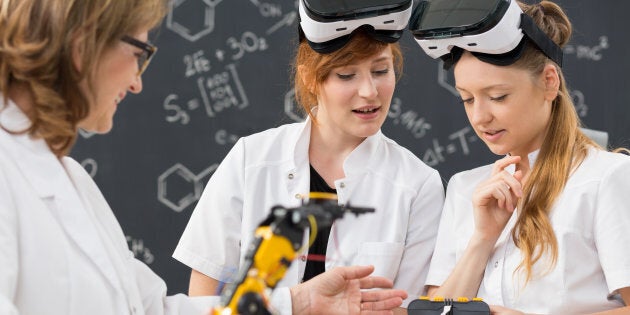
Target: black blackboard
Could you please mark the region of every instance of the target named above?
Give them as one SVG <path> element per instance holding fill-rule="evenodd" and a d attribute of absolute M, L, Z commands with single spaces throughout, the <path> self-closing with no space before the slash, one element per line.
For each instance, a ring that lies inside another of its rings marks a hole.
<path fill-rule="evenodd" d="M 299 119 L 288 76 L 294 46 L 297 39 L 297 2 L 282 0 L 177 0 L 154 41 L 160 49 L 143 78 L 144 93 L 130 96 L 118 107 L 113 131 L 105 136 L 82 133 L 71 155 L 86 167 L 104 193 L 128 237 L 130 248 L 168 283 L 170 294 L 187 291 L 189 269 L 173 259 L 171 255 L 206 182 L 217 165 L 239 137 Z M 630 2 L 610 0 L 562 0 L 563 5 L 574 23 L 575 33 L 570 45 L 565 50 L 565 73 L 578 111 L 587 128 L 608 132 L 610 146 L 630 146 L 630 40 L 625 23 Z M 452 76 L 443 72 L 437 62 L 427 57 L 407 32 L 401 41 L 405 58 L 405 71 L 395 93 L 391 111 L 383 129 L 385 134 L 411 150 L 427 163 L 438 169 L 445 181 L 456 172 L 490 162 L 496 159 L 475 136 L 451 87 Z"/>

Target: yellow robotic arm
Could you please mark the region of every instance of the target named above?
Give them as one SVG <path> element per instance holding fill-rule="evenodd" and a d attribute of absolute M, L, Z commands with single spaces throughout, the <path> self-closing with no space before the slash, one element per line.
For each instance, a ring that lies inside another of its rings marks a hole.
<path fill-rule="evenodd" d="M 310 239 L 313 240 L 318 227 L 324 227 L 331 226 L 334 221 L 347 213 L 360 214 L 374 212 L 374 208 L 366 208 L 338 205 L 336 195 L 328 193 L 309 193 L 309 201 L 295 208 L 273 207 L 269 216 L 256 229 L 254 239 L 247 250 L 245 261 L 236 278 L 235 282 L 229 284 L 222 293 L 220 306 L 212 310 L 212 315 L 263 315 L 270 314 L 268 299 L 266 292 L 268 288 L 273 289 L 282 278 L 293 261 L 301 250 L 304 232 L 307 228 L 311 228 Z"/>

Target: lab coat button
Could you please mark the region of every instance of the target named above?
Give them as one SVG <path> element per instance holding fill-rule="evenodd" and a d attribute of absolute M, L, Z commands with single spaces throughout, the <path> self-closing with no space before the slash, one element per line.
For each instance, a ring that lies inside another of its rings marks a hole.
<path fill-rule="evenodd" d="M 306 256 L 302 256 L 301 255 L 300 260 L 304 262 L 305 260 L 306 262 Z"/>
<path fill-rule="evenodd" d="M 289 173 L 291 174 L 288 174 L 288 179 L 290 179 L 290 180 L 294 178 L 294 174 L 293 173 Z"/>
<path fill-rule="evenodd" d="M 345 188 L 345 183 L 341 182 L 343 183 L 340 183 L 340 188 Z"/>
<path fill-rule="evenodd" d="M 497 268 L 499 264 L 499 261 L 495 261 L 494 267 Z"/>
<path fill-rule="evenodd" d="M 295 198 L 298 199 L 302 199 L 301 193 L 300 195 L 299 193 L 295 195 Z"/>

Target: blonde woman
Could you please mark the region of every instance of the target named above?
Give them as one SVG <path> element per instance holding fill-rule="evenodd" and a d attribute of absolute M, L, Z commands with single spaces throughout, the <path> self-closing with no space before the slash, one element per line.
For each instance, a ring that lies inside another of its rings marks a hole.
<path fill-rule="evenodd" d="M 108 132 L 112 127 L 114 113 L 127 93 L 140 93 L 142 86 L 141 76 L 156 48 L 147 42 L 148 31 L 160 23 L 169 5 L 165 0 L 0 0 L 0 314 L 40 314 L 57 315 L 80 314 L 102 315 L 121 314 L 206 314 L 217 300 L 212 298 L 189 298 L 184 295 L 166 296 L 166 284 L 145 265 L 134 258 L 119 224 L 100 191 L 87 173 L 75 160 L 66 156 L 76 139 L 78 128 L 100 133 Z M 278 293 L 278 310 L 284 313 L 311 314 L 315 311 L 359 314 L 361 309 L 379 314 L 391 314 L 391 308 L 399 305 L 407 295 L 398 289 L 361 292 L 360 288 L 391 287 L 392 281 L 377 277 L 367 277 L 374 269 L 369 267 L 340 267 L 317 278 Z"/>
<path fill-rule="evenodd" d="M 625 198 L 630 190 L 630 157 L 602 149 L 580 131 L 580 124 L 561 69 L 561 49 L 569 40 L 572 28 L 567 16 L 557 4 L 545 0 L 533 6 L 513 1 L 525 35 L 518 46 L 505 53 L 490 53 L 490 44 L 498 42 L 497 38 L 481 40 L 475 45 L 454 48 L 441 58 L 448 64 L 453 64 L 456 87 L 461 96 L 463 107 L 474 130 L 494 154 L 506 156 L 492 164 L 459 173 L 450 179 L 436 246 L 427 281 L 430 295 L 450 297 L 481 297 L 491 306 L 492 314 L 584 314 L 588 313 L 617 314 L 630 311 L 630 290 L 630 208 Z M 420 44 L 429 37 L 416 32 Z M 433 48 L 440 45 L 435 39 L 429 39 Z M 522 29 L 507 30 L 504 35 Z M 520 16 L 519 5 L 525 15 Z"/>

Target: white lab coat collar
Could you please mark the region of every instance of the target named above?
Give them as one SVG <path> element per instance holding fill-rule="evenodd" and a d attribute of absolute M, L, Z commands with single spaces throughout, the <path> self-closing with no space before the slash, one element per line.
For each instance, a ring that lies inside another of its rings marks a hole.
<path fill-rule="evenodd" d="M 374 158 L 378 152 L 378 148 L 380 143 L 379 139 L 383 137 L 381 130 L 373 135 L 368 137 L 351 152 L 344 162 L 343 167 L 346 176 L 358 173 L 364 173 L 366 168 L 372 164 Z M 293 167 L 297 167 L 305 163 L 309 163 L 308 150 L 310 142 L 310 138 L 312 122 L 309 116 L 303 124 L 302 130 L 298 133 L 295 133 L 296 137 L 291 141 L 295 143 L 293 153 L 293 159 L 294 163 Z"/>
<path fill-rule="evenodd" d="M 540 149 L 538 149 L 528 154 L 528 158 L 530 169 L 530 170 L 533 169 L 535 163 L 537 159 Z M 514 174 L 515 170 L 515 164 L 510 164 L 504 169 L 507 171 L 511 174 Z M 508 156 L 510 156 L 510 154 L 505 155 Z"/>
<path fill-rule="evenodd" d="M 380 130 L 373 135 L 368 137 L 353 150 L 344 161 L 343 166 L 345 177 L 335 181 L 336 190 L 339 203 L 345 204 L 353 192 L 357 185 L 354 184 L 361 181 L 367 170 L 377 167 L 373 165 L 383 160 L 380 156 L 379 146 L 385 138 Z M 307 193 L 310 187 L 309 158 L 308 151 L 312 124 L 312 120 L 308 117 L 303 124 L 301 131 L 295 134 L 295 138 L 290 140 L 294 145 L 293 151 L 287 150 L 287 152 L 293 152 L 292 160 L 293 164 L 286 170 L 287 174 L 295 172 L 306 172 L 309 176 L 300 176 L 300 180 L 296 182 L 288 181 L 286 187 L 290 193 L 293 189 L 295 184 L 300 188 L 301 194 Z M 343 189 L 338 189 L 341 187 L 346 187 Z"/>
<path fill-rule="evenodd" d="M 81 171 L 68 166 L 68 161 L 61 160 L 56 157 L 43 139 L 36 139 L 25 133 L 21 133 L 10 136 L 16 142 L 8 148 L 11 155 L 24 177 L 32 186 L 38 195 L 57 219 L 69 237 L 98 267 L 108 281 L 116 288 L 121 288 L 121 283 L 110 261 L 110 254 L 94 247 L 94 243 L 101 243 L 97 232 L 93 231 L 93 224 L 86 224 L 85 218 L 94 216 L 86 202 L 81 202 L 81 190 L 85 188 L 85 181 L 76 181 L 77 172 Z M 22 131 L 28 128 L 32 121 L 10 100 L 0 111 L 0 124 L 9 131 Z M 88 211 L 87 216 L 77 216 L 76 213 Z M 73 186 L 77 192 L 72 190 Z"/>
<path fill-rule="evenodd" d="M 309 161 L 308 151 L 310 144 L 310 139 L 312 120 L 308 117 L 302 124 L 302 128 L 300 132 L 295 134 L 295 138 L 291 140 L 291 143 L 294 143 L 293 156 L 293 163 L 292 168 L 294 169 L 300 166 L 304 165 L 308 165 Z"/>
<path fill-rule="evenodd" d="M 346 159 L 343 166 L 346 177 L 359 173 L 364 173 L 366 169 L 371 167 L 375 161 L 375 157 L 378 157 L 379 153 L 379 147 L 382 141 L 378 141 L 383 137 L 380 130 L 373 135 L 368 137 L 354 149 Z"/>
<path fill-rule="evenodd" d="M 8 148 L 21 171 L 30 182 L 40 198 L 54 197 L 55 192 L 56 185 L 50 185 L 51 181 L 58 178 L 61 164 L 43 139 L 35 139 L 27 133 L 20 133 L 10 136 L 17 144 Z M 29 128 L 32 123 L 16 104 L 10 100 L 0 111 L 0 125 L 11 132 L 20 132 Z"/>

